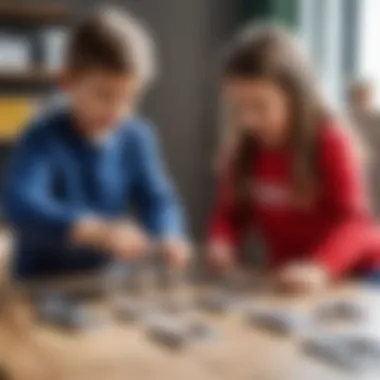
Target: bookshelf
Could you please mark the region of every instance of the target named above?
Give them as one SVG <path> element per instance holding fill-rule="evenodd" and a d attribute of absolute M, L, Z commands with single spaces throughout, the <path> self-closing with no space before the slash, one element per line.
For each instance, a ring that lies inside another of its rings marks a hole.
<path fill-rule="evenodd" d="M 58 70 L 51 62 L 49 52 L 57 55 L 59 64 L 61 60 L 57 46 L 62 46 L 54 40 L 49 40 L 55 33 L 64 37 L 72 20 L 72 12 L 69 7 L 62 5 L 35 3 L 14 4 L 10 1 L 0 4 L 0 100 L 6 104 L 9 97 L 11 104 L 17 104 L 15 99 L 19 98 L 23 112 L 28 108 L 23 105 L 30 99 L 30 104 L 37 105 L 36 99 L 42 99 L 53 91 L 59 79 Z M 18 137 L 17 132 L 11 134 L 0 114 L 0 145 L 10 145 Z M 20 133 L 23 128 L 20 124 Z M 14 131 L 14 126 L 9 127 Z M 13 110 L 17 107 L 13 105 Z"/>
<path fill-rule="evenodd" d="M 36 23 L 36 24 L 49 23 L 64 23 L 69 21 L 70 17 L 70 13 L 68 8 L 64 6 L 54 5 L 30 5 L 26 4 L 20 5 L 0 4 L 0 22 L 3 23 L 21 24 Z"/>
<path fill-rule="evenodd" d="M 48 85 L 53 85 L 57 83 L 59 76 L 57 73 L 48 70 L 35 68 L 23 71 L 18 71 L 3 69 L 0 68 L 0 86 L 6 84 L 7 86 L 18 85 L 16 86 L 25 85 L 29 86 L 32 85 L 41 85 L 39 86 Z"/>

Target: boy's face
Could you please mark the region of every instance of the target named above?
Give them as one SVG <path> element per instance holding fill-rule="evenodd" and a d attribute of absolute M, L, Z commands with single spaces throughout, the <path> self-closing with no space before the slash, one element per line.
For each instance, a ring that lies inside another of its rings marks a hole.
<path fill-rule="evenodd" d="M 86 73 L 68 74 L 65 83 L 64 88 L 68 95 L 81 129 L 90 136 L 102 134 L 109 132 L 118 127 L 119 123 L 131 112 L 137 99 L 139 88 L 139 81 L 132 75 L 111 73 L 100 70 L 94 70 Z"/>

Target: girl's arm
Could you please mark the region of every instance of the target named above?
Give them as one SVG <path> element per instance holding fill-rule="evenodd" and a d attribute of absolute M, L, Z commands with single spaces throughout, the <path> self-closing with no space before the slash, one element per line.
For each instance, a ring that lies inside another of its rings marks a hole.
<path fill-rule="evenodd" d="M 333 126 L 327 126 L 323 134 L 322 145 L 322 158 L 320 167 L 321 175 L 321 187 L 328 202 L 327 212 L 331 213 L 331 230 L 313 254 L 313 261 L 327 270 L 330 276 L 337 277 L 352 269 L 362 258 L 373 239 L 374 229 L 371 225 L 370 216 L 368 211 L 367 198 L 364 188 L 364 175 L 358 155 L 348 133 Z"/>

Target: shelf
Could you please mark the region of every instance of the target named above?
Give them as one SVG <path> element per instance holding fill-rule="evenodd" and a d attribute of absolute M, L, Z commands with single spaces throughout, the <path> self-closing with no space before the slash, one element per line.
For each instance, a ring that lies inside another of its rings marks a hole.
<path fill-rule="evenodd" d="M 37 69 L 33 69 L 26 71 L 20 71 L 4 70 L 0 69 L 0 85 L 4 84 L 25 85 L 44 85 L 55 84 L 58 80 L 59 77 L 57 73 L 45 70 Z"/>
<path fill-rule="evenodd" d="M 18 137 L 40 106 L 40 101 L 37 97 L 17 96 L 0 96 L 0 142 L 1 140 L 0 148 L 13 141 L 18 138 Z"/>
<path fill-rule="evenodd" d="M 67 7 L 62 6 L 46 5 L 29 5 L 25 4 L 23 5 L 0 5 L 0 22 L 9 23 L 58 23 L 63 22 L 69 19 L 70 13 Z"/>

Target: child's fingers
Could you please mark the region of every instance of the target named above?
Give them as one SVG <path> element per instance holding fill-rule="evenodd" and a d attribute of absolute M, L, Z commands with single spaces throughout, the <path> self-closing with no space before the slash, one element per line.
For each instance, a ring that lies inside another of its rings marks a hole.
<path fill-rule="evenodd" d="M 295 267 L 291 266 L 292 267 L 287 267 L 280 271 L 277 276 L 277 284 L 279 285 L 279 289 L 283 291 L 292 293 L 303 292 L 308 288 L 307 278 L 304 271 L 300 268 Z"/>
<path fill-rule="evenodd" d="M 325 287 L 327 283 L 327 279 L 322 269 L 317 267 L 311 266 L 301 266 L 299 267 L 292 267 L 286 268 L 283 272 L 279 274 L 279 282 L 285 290 L 292 292 L 303 293 L 310 293 L 317 292 L 321 290 Z"/>
<path fill-rule="evenodd" d="M 164 245 L 164 253 L 169 264 L 171 266 L 178 269 L 184 269 L 189 264 L 191 257 L 191 249 L 188 244 L 184 242 L 179 241 L 177 242 L 171 242 Z"/>
<path fill-rule="evenodd" d="M 295 286 L 293 279 L 288 270 L 282 270 L 276 274 L 274 279 L 276 287 L 278 291 L 286 293 L 292 291 Z"/>
<path fill-rule="evenodd" d="M 131 259 L 135 259 L 140 257 L 148 251 L 150 246 L 150 242 L 145 234 L 135 229 L 132 230 L 128 229 L 116 229 L 111 238 L 111 250 L 116 256 L 126 260 Z"/>
<path fill-rule="evenodd" d="M 211 257 L 210 256 L 209 266 L 213 271 L 218 273 L 219 274 L 223 274 L 228 272 L 234 267 L 235 263 L 235 262 L 232 255 L 231 254 L 219 253 L 221 254 L 216 253 L 216 254 Z"/>

